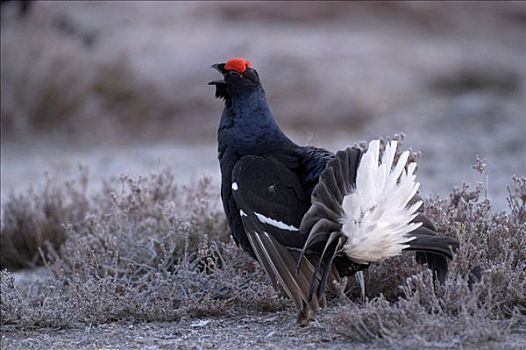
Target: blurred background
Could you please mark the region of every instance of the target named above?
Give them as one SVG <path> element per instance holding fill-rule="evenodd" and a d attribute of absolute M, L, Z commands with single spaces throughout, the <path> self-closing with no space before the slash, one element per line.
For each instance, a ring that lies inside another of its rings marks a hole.
<path fill-rule="evenodd" d="M 422 152 L 418 175 L 425 195 L 447 195 L 454 185 L 487 181 L 489 194 L 498 209 L 505 209 L 506 187 L 513 174 L 526 175 L 526 2 L 137 2 L 36 2 L 1 1 L 1 180 L 2 204 L 7 196 L 42 184 L 46 176 L 59 179 L 77 176 L 79 165 L 88 166 L 93 185 L 110 176 L 147 174 L 171 167 L 182 184 L 207 176 L 219 184 L 219 170 L 216 158 L 216 131 L 223 104 L 214 98 L 214 88 L 206 83 L 219 77 L 209 66 L 235 56 L 247 57 L 259 72 L 274 112 L 285 131 L 299 144 L 312 144 L 334 150 L 361 141 L 402 132 L 406 134 L 405 146 Z M 488 163 L 484 176 L 472 169 L 477 154 Z"/>

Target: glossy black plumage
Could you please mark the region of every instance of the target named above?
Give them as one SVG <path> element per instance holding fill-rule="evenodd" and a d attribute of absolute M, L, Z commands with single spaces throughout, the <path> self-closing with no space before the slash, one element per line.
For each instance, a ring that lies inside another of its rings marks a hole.
<path fill-rule="evenodd" d="M 329 212 L 337 212 L 345 195 L 351 193 L 361 155 L 360 150 L 352 149 L 337 156 L 326 150 L 310 146 L 299 146 L 288 138 L 279 127 L 273 115 L 256 71 L 247 66 L 245 71 L 239 72 L 225 69 L 225 63 L 212 66 L 223 74 L 224 80 L 211 82 L 216 88 L 216 96 L 225 100 L 225 107 L 218 127 L 218 156 L 222 175 L 221 195 L 226 216 L 235 241 L 246 251 L 260 262 L 277 288 L 285 291 L 301 311 L 299 321 L 303 324 L 312 319 L 316 310 L 324 305 L 324 286 L 335 288 L 331 281 L 338 281 L 341 275 L 351 275 L 367 267 L 367 264 L 358 264 L 338 251 L 345 240 L 336 224 L 338 217 Z M 451 258 L 450 243 L 455 240 L 444 242 L 437 238 L 431 223 L 422 214 L 419 219 L 425 224 L 420 229 L 418 245 L 413 246 L 419 263 L 428 263 L 435 272 L 439 280 L 443 280 L 447 271 L 447 258 Z M 308 242 L 309 235 L 314 231 L 319 233 Z M 300 260 L 300 254 L 306 256 Z"/>

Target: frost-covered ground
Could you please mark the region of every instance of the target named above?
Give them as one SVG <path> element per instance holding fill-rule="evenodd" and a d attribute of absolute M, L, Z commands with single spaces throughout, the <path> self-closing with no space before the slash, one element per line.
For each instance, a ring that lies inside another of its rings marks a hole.
<path fill-rule="evenodd" d="M 77 330 L 44 330 L 23 332 L 23 337 L 18 333 L 5 332 L 2 341 L 6 348 L 29 349 L 150 349 L 226 349 L 292 349 L 296 350 L 310 349 L 314 350 L 323 349 L 338 350 L 342 349 L 373 350 L 387 349 L 385 345 L 351 343 L 324 323 L 314 324 L 306 328 L 298 328 L 291 319 L 295 316 L 289 312 L 278 312 L 271 315 L 265 314 L 258 316 L 244 316 L 221 319 L 210 318 L 186 320 L 179 322 L 162 323 L 158 322 L 139 324 L 129 323 L 100 325 Z M 526 337 L 520 334 L 511 334 L 504 339 L 487 341 L 483 344 L 469 345 L 451 343 L 447 348 L 452 349 L 488 350 L 496 349 L 519 350 L 526 346 Z M 389 349 L 436 349 L 445 347 L 438 344 L 422 344 L 417 347 L 395 345 L 389 346 Z M 337 308 L 326 309 L 326 318 L 337 312 Z"/>
<path fill-rule="evenodd" d="M 134 144 L 122 146 L 104 147 L 90 147 L 86 149 L 71 147 L 63 147 L 46 144 L 35 147 L 35 145 L 2 145 L 2 201 L 6 200 L 10 193 L 19 193 L 25 191 L 28 186 L 38 187 L 44 183 L 47 177 L 59 179 L 64 181 L 78 177 L 80 167 L 87 167 L 90 178 L 93 182 L 89 190 L 94 191 L 100 189 L 101 180 L 122 175 L 128 175 L 133 177 L 144 176 L 169 168 L 176 174 L 178 182 L 182 185 L 192 184 L 206 176 L 213 177 L 215 184 L 218 184 L 219 170 L 216 158 L 216 147 L 213 143 L 206 144 L 186 145 L 164 143 L 160 144 Z"/>

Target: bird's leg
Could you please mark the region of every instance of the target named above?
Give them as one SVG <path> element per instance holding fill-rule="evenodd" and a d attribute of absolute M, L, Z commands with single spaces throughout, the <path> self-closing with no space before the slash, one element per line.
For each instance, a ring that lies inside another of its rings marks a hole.
<path fill-rule="evenodd" d="M 297 322 L 301 327 L 303 327 L 308 326 L 310 322 L 314 321 L 315 317 L 315 310 L 313 310 L 312 305 L 313 307 L 312 302 L 308 303 L 303 302 L 303 305 L 298 315 Z"/>

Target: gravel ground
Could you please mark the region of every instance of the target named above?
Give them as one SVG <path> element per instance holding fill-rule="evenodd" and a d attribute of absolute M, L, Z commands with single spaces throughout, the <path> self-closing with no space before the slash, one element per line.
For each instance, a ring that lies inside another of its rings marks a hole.
<path fill-rule="evenodd" d="M 328 317 L 337 310 L 334 306 L 325 310 L 318 323 L 305 328 L 298 327 L 295 323 L 295 314 L 291 311 L 283 311 L 278 313 L 233 317 L 217 319 L 195 319 L 169 323 L 117 323 L 97 325 L 80 329 L 62 330 L 45 329 L 36 331 L 26 330 L 12 330 L 7 327 L 2 327 L 2 349 L 9 349 L 181 349 L 332 349 L 353 349 L 357 350 L 390 349 L 410 349 L 402 344 L 390 345 L 379 343 L 354 343 L 330 329 L 324 326 L 323 318 Z M 460 344 L 422 344 L 418 349 L 496 349 L 517 350 L 526 348 L 526 331 L 521 333 L 517 332 L 506 338 L 485 343 L 468 346 Z"/>
<path fill-rule="evenodd" d="M 145 323 L 117 322 L 109 324 L 102 324 L 70 329 L 54 329 L 22 330 L 13 326 L 1 326 L 1 349 L 33 349 L 37 350 L 58 349 L 145 349 L 152 350 L 175 349 L 216 349 L 220 350 L 239 349 L 329 349 L 333 350 L 346 349 L 363 350 L 396 349 L 428 349 L 521 350 L 526 348 L 526 324 L 519 325 L 510 335 L 483 343 L 466 345 L 452 339 L 452 344 L 422 344 L 417 348 L 403 344 L 386 344 L 381 342 L 359 343 L 351 341 L 326 325 L 338 313 L 338 302 L 332 301 L 326 309 L 319 313 L 317 321 L 306 327 L 298 327 L 295 321 L 296 313 L 292 308 L 280 312 L 228 316 L 220 318 L 183 319 L 177 322 L 157 322 Z M 52 277 L 44 267 L 31 270 L 15 272 L 15 283 L 22 286 Z"/>
<path fill-rule="evenodd" d="M 344 345 L 350 345 L 343 338 L 318 325 L 303 329 L 296 326 L 293 321 L 293 316 L 289 311 L 275 314 L 269 314 L 258 316 L 244 316 L 221 319 L 184 320 L 178 323 L 116 324 L 101 325 L 79 330 L 49 330 L 43 331 L 5 332 L 3 336 L 3 343 L 6 348 L 48 349 L 55 348 L 100 349 L 202 349 L 279 348 L 302 349 L 313 349 L 321 347 L 339 348 Z M 359 349 L 368 349 L 361 345 Z"/>

